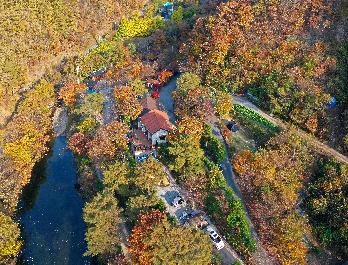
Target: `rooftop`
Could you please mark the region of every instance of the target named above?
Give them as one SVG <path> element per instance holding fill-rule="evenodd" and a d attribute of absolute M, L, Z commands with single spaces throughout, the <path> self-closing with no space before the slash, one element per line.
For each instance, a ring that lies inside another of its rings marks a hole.
<path fill-rule="evenodd" d="M 161 129 L 168 131 L 172 131 L 174 126 L 173 125 L 169 120 L 167 113 L 154 109 L 140 117 L 140 121 L 151 134 L 155 133 Z"/>
<path fill-rule="evenodd" d="M 152 145 L 151 143 L 146 136 L 141 130 L 142 129 L 136 129 L 131 133 L 131 137 L 130 139 L 133 145 L 136 146 L 142 146 L 150 148 Z"/>

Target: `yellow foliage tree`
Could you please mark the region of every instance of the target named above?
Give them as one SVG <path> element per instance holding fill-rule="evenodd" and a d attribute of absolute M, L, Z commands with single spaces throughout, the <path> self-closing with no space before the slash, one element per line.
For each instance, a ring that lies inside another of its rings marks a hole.
<path fill-rule="evenodd" d="M 14 223 L 12 219 L 8 216 L 7 216 L 0 212 L 0 264 L 9 264 L 11 259 L 12 258 L 16 257 L 18 255 L 22 245 L 22 243 L 20 240 L 20 230 L 18 224 Z"/>

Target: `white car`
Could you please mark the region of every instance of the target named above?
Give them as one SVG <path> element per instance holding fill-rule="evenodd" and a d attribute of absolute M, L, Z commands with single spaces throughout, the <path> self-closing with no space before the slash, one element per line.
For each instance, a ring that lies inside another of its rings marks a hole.
<path fill-rule="evenodd" d="M 218 249 L 216 250 L 221 250 L 225 246 L 223 241 L 216 231 L 210 226 L 209 225 L 206 229 L 206 230 L 208 233 L 215 246 Z"/>
<path fill-rule="evenodd" d="M 186 203 L 182 196 L 179 195 L 175 197 L 172 203 L 173 206 L 177 208 L 181 207 L 185 207 L 186 205 Z"/>

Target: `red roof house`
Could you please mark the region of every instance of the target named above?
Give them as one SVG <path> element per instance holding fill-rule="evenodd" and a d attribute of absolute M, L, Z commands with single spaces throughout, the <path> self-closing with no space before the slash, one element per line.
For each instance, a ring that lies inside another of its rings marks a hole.
<path fill-rule="evenodd" d="M 169 117 L 166 113 L 156 109 L 152 109 L 154 110 L 149 111 L 139 118 L 138 124 L 138 128 L 140 128 L 147 136 L 150 141 L 151 139 L 152 145 L 153 145 L 165 143 L 167 142 L 167 138 L 168 134 L 169 133 L 174 129 L 174 125 L 169 121 Z"/>

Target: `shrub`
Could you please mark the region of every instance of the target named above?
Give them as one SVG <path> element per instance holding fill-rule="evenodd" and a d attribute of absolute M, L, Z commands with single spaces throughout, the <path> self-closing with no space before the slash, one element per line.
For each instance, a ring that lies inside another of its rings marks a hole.
<path fill-rule="evenodd" d="M 150 35 L 156 30 L 161 28 L 164 26 L 164 22 L 162 18 L 158 16 L 146 18 L 143 18 L 139 16 L 135 16 L 131 18 L 122 18 L 116 35 L 118 37 L 132 38 L 133 37 L 146 37 Z"/>
<path fill-rule="evenodd" d="M 201 140 L 201 145 L 207 155 L 211 158 L 214 163 L 221 163 L 224 159 L 226 157 L 226 153 L 224 144 L 222 143 L 221 142 L 219 138 L 213 135 L 211 126 L 207 125 L 205 125 L 205 129 L 204 134 Z"/>

